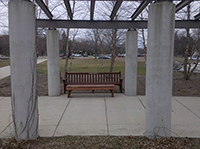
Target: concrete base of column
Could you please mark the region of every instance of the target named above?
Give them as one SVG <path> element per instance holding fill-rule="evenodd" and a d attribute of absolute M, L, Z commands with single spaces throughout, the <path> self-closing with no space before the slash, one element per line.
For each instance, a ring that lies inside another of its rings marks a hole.
<path fill-rule="evenodd" d="M 10 60 L 11 72 L 11 79 L 12 101 L 12 108 L 14 131 L 16 140 L 32 140 L 38 138 L 38 103 L 36 91 L 37 83 L 36 85 L 37 79 L 37 69 L 35 44 L 36 34 L 36 29 L 35 8 L 34 4 L 30 2 L 22 0 L 11 0 L 9 3 L 9 34 L 10 50 L 10 54 L 11 62 Z"/>
<path fill-rule="evenodd" d="M 51 96 L 59 96 L 60 94 L 60 71 L 59 54 L 59 44 L 58 31 L 56 30 L 48 30 L 47 33 L 47 49 L 48 71 L 48 95 Z"/>
<path fill-rule="evenodd" d="M 126 34 L 126 51 L 125 68 L 125 95 L 130 96 L 135 96 L 137 93 L 137 49 L 138 51 L 137 43 L 138 39 L 137 41 L 138 34 L 137 31 L 128 31 Z"/>
<path fill-rule="evenodd" d="M 147 58 L 146 81 L 146 130 L 145 135 L 150 138 L 155 137 L 170 137 L 171 133 L 170 134 L 171 128 L 171 111 L 172 89 L 173 65 L 173 59 L 174 37 L 175 11 L 175 5 L 170 2 L 159 2 L 150 5 L 149 13 L 148 26 L 148 35 Z"/>

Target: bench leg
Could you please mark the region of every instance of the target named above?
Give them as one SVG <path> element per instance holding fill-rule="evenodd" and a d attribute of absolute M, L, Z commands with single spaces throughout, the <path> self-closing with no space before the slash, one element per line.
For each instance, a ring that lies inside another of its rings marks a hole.
<path fill-rule="evenodd" d="M 122 85 L 120 85 L 120 91 L 122 94 Z"/>
<path fill-rule="evenodd" d="M 66 94 L 66 87 L 64 85 L 64 94 Z"/>
<path fill-rule="evenodd" d="M 92 93 L 94 93 L 94 90 L 92 90 Z"/>
<path fill-rule="evenodd" d="M 64 93 L 65 95 L 66 93 L 66 84 L 64 79 L 63 81 Z"/>
<path fill-rule="evenodd" d="M 110 90 L 112 97 L 114 97 L 114 90 Z"/>
<path fill-rule="evenodd" d="M 72 90 L 68 90 L 68 99 L 70 97 L 71 91 Z"/>

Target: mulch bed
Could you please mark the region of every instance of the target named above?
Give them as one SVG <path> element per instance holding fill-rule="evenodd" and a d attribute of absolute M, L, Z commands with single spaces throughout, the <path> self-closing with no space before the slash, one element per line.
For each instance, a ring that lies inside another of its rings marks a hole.
<path fill-rule="evenodd" d="M 1 149 L 5 148 L 26 149 L 47 149 L 45 148 L 52 149 L 59 148 L 76 149 L 199 149 L 200 147 L 200 139 L 194 138 L 172 138 L 153 139 L 149 139 L 145 137 L 122 136 L 121 136 L 66 136 L 62 137 L 40 138 L 36 140 L 26 141 L 22 141 L 18 142 L 13 139 L 15 138 L 9 139 L 0 139 L 0 147 Z"/>

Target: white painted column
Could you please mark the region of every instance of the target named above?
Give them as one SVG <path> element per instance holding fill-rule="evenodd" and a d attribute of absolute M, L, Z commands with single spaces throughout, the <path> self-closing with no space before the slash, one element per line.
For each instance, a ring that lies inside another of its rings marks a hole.
<path fill-rule="evenodd" d="M 171 135 L 170 130 L 171 132 L 171 112 L 172 90 L 173 68 L 173 59 L 174 37 L 175 11 L 175 5 L 171 2 L 158 2 L 150 5 L 148 23 L 148 34 L 147 57 L 146 82 L 146 130 L 145 135 L 150 138 L 155 137 L 170 137 Z"/>
<path fill-rule="evenodd" d="M 125 67 L 125 95 L 130 96 L 135 96 L 137 93 L 137 53 L 138 49 L 137 45 L 138 39 L 138 34 L 136 30 L 131 30 L 126 33 L 126 50 Z"/>
<path fill-rule="evenodd" d="M 36 85 L 37 79 L 37 66 L 36 61 L 37 63 L 36 50 L 36 46 L 35 42 L 36 36 L 36 26 L 35 9 L 35 5 L 31 2 L 26 1 L 22 0 L 11 0 L 9 3 L 9 32 L 10 52 L 11 64 L 10 62 L 11 73 L 12 109 L 15 139 L 20 140 L 30 140 L 38 138 L 38 101 L 36 92 L 37 84 Z"/>
<path fill-rule="evenodd" d="M 51 96 L 59 96 L 60 94 L 60 72 L 59 55 L 59 42 L 58 31 L 55 29 L 49 29 L 47 32 L 47 51 L 48 69 L 48 95 Z"/>

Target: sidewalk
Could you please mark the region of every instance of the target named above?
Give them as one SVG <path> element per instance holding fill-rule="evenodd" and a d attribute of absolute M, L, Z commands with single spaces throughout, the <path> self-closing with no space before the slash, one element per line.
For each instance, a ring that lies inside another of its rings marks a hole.
<path fill-rule="evenodd" d="M 8 76 L 10 76 L 10 66 L 4 66 L 6 67 L 1 67 L 0 70 L 0 79 L 2 79 Z M 48 59 L 37 59 L 37 64 L 41 63 L 47 60 Z"/>
<path fill-rule="evenodd" d="M 119 135 L 121 136 L 126 135 L 139 136 L 144 135 L 145 129 L 145 96 L 140 96 L 128 97 L 123 94 L 119 94 L 115 93 L 115 97 L 113 98 L 107 93 L 74 93 L 74 95 L 72 91 L 72 98 L 67 98 L 67 95 L 63 95 L 56 97 L 51 97 L 43 96 L 38 98 L 39 102 L 39 135 L 42 137 L 63 136 L 68 135 L 115 135 Z M 196 137 L 200 138 L 200 97 L 172 97 L 172 127 L 171 132 L 172 136 L 179 137 Z M 11 112 L 11 97 L 0 97 L 0 137 L 13 137 L 13 128 Z"/>

